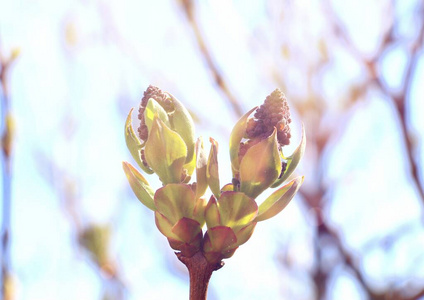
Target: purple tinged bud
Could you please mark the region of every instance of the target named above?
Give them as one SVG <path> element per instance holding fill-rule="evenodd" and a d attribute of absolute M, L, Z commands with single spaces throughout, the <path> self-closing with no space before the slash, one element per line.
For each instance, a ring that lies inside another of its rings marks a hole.
<path fill-rule="evenodd" d="M 242 161 L 249 149 L 269 138 L 275 130 L 276 141 L 275 145 L 277 150 L 281 151 L 282 147 L 290 143 L 291 134 L 289 125 L 291 122 L 289 107 L 286 99 L 281 90 L 277 88 L 271 94 L 267 96 L 263 104 L 258 108 L 253 109 L 241 118 L 234 128 L 232 134 L 230 148 L 230 154 L 232 162 L 233 174 L 233 178 L 240 179 L 239 169 Z M 255 111 L 254 115 L 249 118 L 249 114 Z M 281 162 L 278 168 L 282 169 Z"/>
<path fill-rule="evenodd" d="M 253 118 L 249 120 L 246 130 L 246 138 L 252 141 L 256 139 L 262 140 L 269 137 L 276 127 L 277 133 L 277 140 L 280 148 L 290 143 L 290 137 L 291 137 L 289 124 L 291 123 L 290 113 L 286 98 L 280 89 L 276 89 L 268 96 L 267 96 L 263 104 L 256 111 Z M 251 142 L 251 146 L 255 144 Z"/>
<path fill-rule="evenodd" d="M 139 112 L 138 117 L 140 121 L 140 125 L 138 129 L 138 133 L 141 140 L 146 141 L 148 137 L 148 127 L 146 126 L 144 114 L 149 99 L 152 98 L 160 104 L 166 112 L 172 112 L 174 109 L 174 105 L 169 95 L 161 90 L 157 87 L 150 85 L 149 86 L 146 91 L 145 91 L 139 107 Z"/>

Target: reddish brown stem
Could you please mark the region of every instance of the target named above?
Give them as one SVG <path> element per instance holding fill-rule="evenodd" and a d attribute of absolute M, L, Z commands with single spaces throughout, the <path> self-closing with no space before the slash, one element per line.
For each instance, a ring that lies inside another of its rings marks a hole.
<path fill-rule="evenodd" d="M 213 271 L 220 269 L 224 264 L 223 262 L 213 263 L 209 263 L 206 259 L 201 252 L 197 252 L 194 256 L 190 257 L 186 257 L 179 253 L 175 253 L 180 261 L 185 264 L 189 272 L 190 282 L 190 300 L 206 300 L 208 287 L 209 282 Z"/>

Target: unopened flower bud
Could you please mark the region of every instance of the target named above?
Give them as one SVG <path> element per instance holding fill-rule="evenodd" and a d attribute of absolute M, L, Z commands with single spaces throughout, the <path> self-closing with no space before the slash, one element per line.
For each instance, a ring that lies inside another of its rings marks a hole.
<path fill-rule="evenodd" d="M 254 198 L 267 188 L 271 186 L 275 187 L 282 183 L 293 171 L 303 153 L 304 145 L 303 137 L 301 144 L 292 156 L 285 158 L 282 152 L 282 147 L 289 144 L 291 136 L 289 124 L 291 123 L 290 113 L 286 98 L 280 90 L 276 89 L 267 97 L 264 102 L 259 108 L 255 108 L 250 111 L 241 118 L 232 131 L 230 142 L 230 154 L 234 179 L 240 182 L 241 186 L 241 190 L 249 196 Z M 253 117 L 249 116 L 255 111 Z M 296 156 L 296 160 L 292 159 Z"/>
<path fill-rule="evenodd" d="M 289 145 L 291 136 L 289 124 L 291 123 L 290 113 L 288 104 L 284 94 L 282 93 L 280 89 L 276 89 L 268 96 L 267 96 L 264 102 L 256 111 L 253 118 L 249 119 L 247 125 L 245 138 L 249 141 L 242 145 L 246 147 L 241 151 L 245 152 L 251 146 L 255 144 L 260 140 L 265 139 L 271 135 L 275 128 L 277 132 L 277 140 L 280 148 L 285 145 Z"/>
<path fill-rule="evenodd" d="M 150 174 L 154 172 L 158 175 L 163 184 L 172 183 L 188 182 L 196 167 L 195 154 L 194 126 L 193 121 L 189 113 L 185 108 L 175 97 L 168 93 L 162 91 L 158 88 L 150 85 L 145 92 L 140 104 L 138 117 L 140 120 L 140 124 L 137 137 L 131 125 L 131 112 L 127 119 L 126 126 L 126 139 L 127 145 L 136 161 L 143 170 Z"/>
<path fill-rule="evenodd" d="M 141 140 L 147 141 L 148 135 L 149 134 L 145 119 L 145 112 L 149 99 L 153 99 L 167 112 L 173 111 L 173 105 L 171 99 L 169 95 L 163 92 L 157 87 L 150 85 L 149 86 L 146 91 L 145 91 L 139 107 L 138 116 L 139 121 L 140 119 L 140 125 L 138 129 L 138 133 Z"/>

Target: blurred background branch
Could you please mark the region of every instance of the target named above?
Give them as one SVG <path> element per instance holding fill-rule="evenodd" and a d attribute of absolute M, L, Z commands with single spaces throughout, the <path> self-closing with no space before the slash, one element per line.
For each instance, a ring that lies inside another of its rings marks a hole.
<path fill-rule="evenodd" d="M 9 74 L 12 65 L 19 54 L 19 50 L 14 50 L 9 54 L 4 54 L 0 40 L 0 91 L 1 113 L 1 140 L 2 156 L 1 160 L 2 168 L 2 204 L 1 239 L 1 293 L 2 299 L 9 300 L 13 299 L 13 294 L 11 266 L 11 254 L 10 250 L 11 226 L 12 196 L 11 192 L 12 176 L 12 158 L 14 126 L 10 100 L 9 87 Z"/>
<path fill-rule="evenodd" d="M 111 224 L 96 224 L 88 221 L 87 217 L 83 215 L 83 210 L 80 205 L 81 197 L 81 183 L 65 170 L 61 169 L 58 165 L 45 154 L 40 153 L 36 154 L 39 165 L 40 171 L 57 195 L 64 213 L 68 217 L 73 233 L 72 235 L 73 243 L 86 258 L 88 263 L 95 271 L 103 285 L 103 294 L 101 300 L 112 299 L 121 300 L 126 299 L 126 289 L 124 281 L 121 277 L 121 272 L 118 262 L 114 260 L 110 250 L 112 239 Z"/>
<path fill-rule="evenodd" d="M 387 18 L 389 23 L 386 27 L 385 32 L 381 33 L 380 44 L 374 55 L 368 58 L 358 50 L 349 37 L 344 25 L 331 8 L 331 5 L 328 0 L 324 1 L 334 34 L 346 48 L 349 51 L 358 58 L 358 59 L 368 71 L 370 78 L 366 87 L 371 89 L 376 84 L 383 94 L 387 96 L 388 100 L 395 109 L 396 119 L 398 120 L 402 139 L 404 144 L 408 165 L 408 171 L 414 184 L 416 187 L 419 198 L 422 203 L 422 209 L 424 209 L 424 183 L 419 173 L 418 144 L 409 119 L 408 109 L 409 105 L 408 99 L 411 93 L 411 87 L 414 79 L 413 75 L 417 70 L 417 65 L 421 56 L 424 45 L 424 3 L 418 2 L 414 10 L 416 22 L 416 37 L 409 41 L 406 37 L 397 35 L 399 22 L 394 15 L 395 7 L 394 9 L 395 2 L 393 1 L 389 4 L 390 8 Z M 385 55 L 391 48 L 401 45 L 407 50 L 408 60 L 402 73 L 404 74 L 400 88 L 392 91 L 384 79 L 379 66 Z"/>

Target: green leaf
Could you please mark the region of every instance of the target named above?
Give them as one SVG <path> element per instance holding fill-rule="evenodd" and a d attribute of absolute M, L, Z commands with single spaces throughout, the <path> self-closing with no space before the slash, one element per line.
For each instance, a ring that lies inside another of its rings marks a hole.
<path fill-rule="evenodd" d="M 281 172 L 281 163 L 278 148 L 278 143 L 276 137 L 276 131 L 275 129 L 271 136 L 250 147 L 242 158 L 240 166 L 240 191 L 244 193 L 248 196 L 254 199 L 272 184 L 278 177 Z"/>
<path fill-rule="evenodd" d="M 156 209 L 153 198 L 154 192 L 153 190 L 144 177 L 130 164 L 126 162 L 123 162 L 123 168 L 132 189 L 134 193 L 142 204 L 143 204 L 151 210 L 155 211 Z"/>
<path fill-rule="evenodd" d="M 195 136 L 194 123 L 192 118 L 190 114 L 181 102 L 175 98 L 171 93 L 167 93 L 171 98 L 173 102 L 174 107 L 174 111 L 169 115 L 171 126 L 171 128 L 177 132 L 181 136 L 185 143 L 187 147 L 187 156 L 184 167 L 187 171 L 188 176 L 192 174 L 195 168 L 196 164 L 194 152 L 195 152 Z"/>
<path fill-rule="evenodd" d="M 220 225 L 230 227 L 235 232 L 236 232 L 251 222 L 256 216 L 258 212 L 258 207 L 255 201 L 244 194 L 245 193 L 228 191 L 223 193 L 219 199 L 218 199 L 217 203 L 220 216 Z M 208 225 L 209 228 L 213 226 Z"/>
<path fill-rule="evenodd" d="M 157 101 L 152 98 L 150 98 L 144 111 L 144 113 L 145 123 L 148 128 L 149 135 L 152 128 L 153 122 L 155 115 L 157 115 L 161 121 L 165 123 L 169 128 L 170 126 L 169 119 L 167 113 L 163 108 Z"/>
<path fill-rule="evenodd" d="M 207 165 L 207 172 L 206 170 L 207 181 L 210 188 L 215 197 L 219 198 L 220 194 L 219 172 L 218 169 L 218 160 L 217 156 L 218 150 L 218 143 L 212 138 L 210 138 L 211 146 L 209 157 Z"/>
<path fill-rule="evenodd" d="M 230 144 L 229 142 L 230 150 L 230 156 L 233 174 L 233 178 L 238 178 L 239 168 L 240 168 L 239 157 L 239 152 L 241 140 L 242 140 L 246 133 L 246 129 L 248 121 L 250 114 L 258 108 L 257 106 L 253 108 L 243 116 L 240 119 L 236 124 L 233 129 L 230 136 Z"/>
<path fill-rule="evenodd" d="M 290 182 L 276 191 L 267 198 L 259 207 L 259 211 L 258 215 L 255 220 L 257 222 L 266 220 L 276 215 L 284 209 L 288 204 L 297 192 L 303 182 L 304 178 L 302 175 L 302 177 L 298 177 L 294 179 Z"/>
<path fill-rule="evenodd" d="M 195 199 L 195 195 L 189 185 L 185 184 L 168 184 L 163 187 L 157 190 L 154 196 L 154 200 L 156 208 L 156 210 L 162 214 L 173 224 L 177 223 L 181 219 L 185 217 L 188 218 L 193 219 L 193 214 L 196 203 Z"/>
<path fill-rule="evenodd" d="M 187 148 L 183 140 L 179 135 L 179 134 L 173 131 L 156 116 L 155 115 L 152 127 L 145 148 L 145 157 L 148 164 L 159 177 L 163 184 L 173 183 L 177 183 L 181 182 L 182 171 L 187 153 Z"/>
<path fill-rule="evenodd" d="M 149 174 L 151 174 L 154 172 L 149 167 L 145 165 L 141 159 L 141 157 L 140 152 L 143 146 L 135 133 L 131 123 L 131 116 L 133 109 L 134 108 L 132 108 L 129 113 L 126 120 L 125 127 L 125 138 L 127 147 L 129 150 L 132 156 L 142 170 Z"/>
<path fill-rule="evenodd" d="M 300 161 L 304 154 L 305 149 L 306 145 L 306 135 L 304 126 L 302 124 L 302 138 L 300 143 L 292 155 L 286 158 L 283 155 L 283 159 L 287 159 L 287 164 L 286 169 L 283 175 L 274 182 L 271 187 L 273 188 L 277 187 L 289 178 L 289 176 L 293 173 Z"/>
<path fill-rule="evenodd" d="M 208 186 L 207 181 L 207 177 L 206 173 L 207 169 L 207 164 L 208 160 L 204 149 L 202 137 L 199 137 L 196 143 L 196 198 L 203 196 L 206 191 Z"/>

